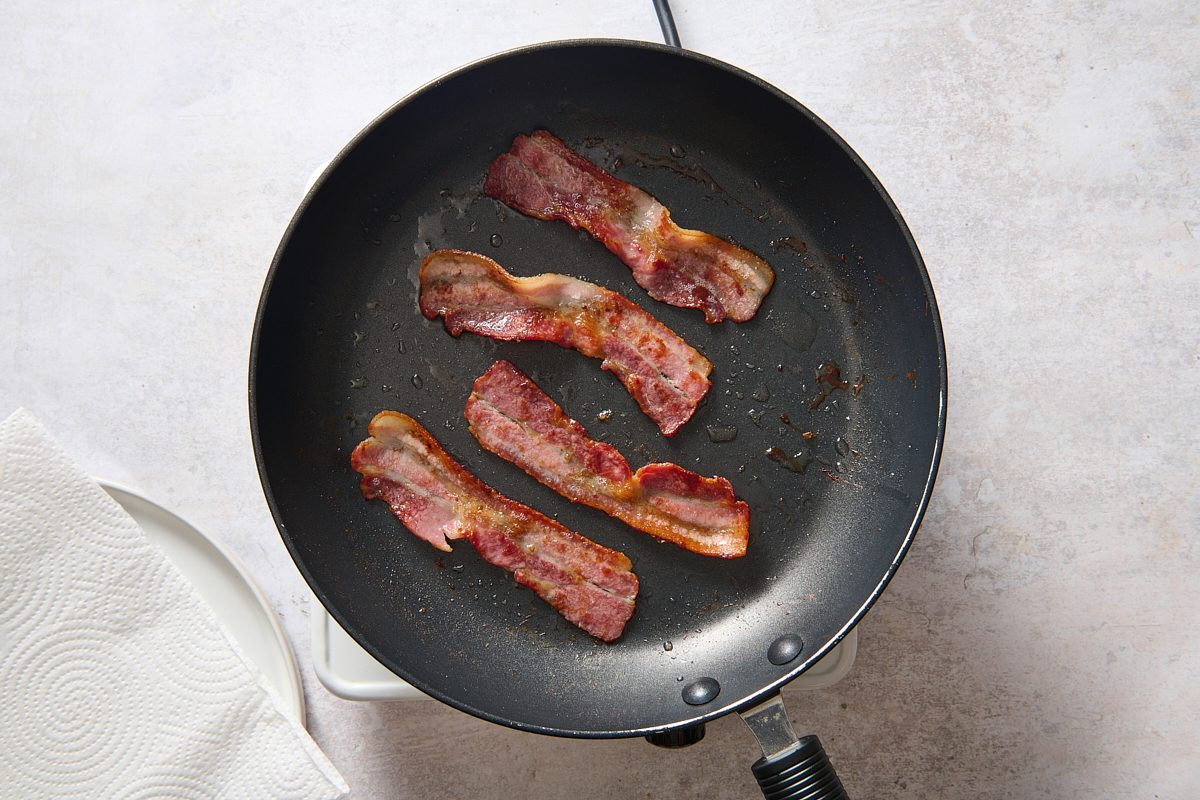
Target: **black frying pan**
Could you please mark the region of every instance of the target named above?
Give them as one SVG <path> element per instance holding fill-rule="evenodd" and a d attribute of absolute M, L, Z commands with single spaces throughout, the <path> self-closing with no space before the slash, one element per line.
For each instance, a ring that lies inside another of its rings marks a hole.
<path fill-rule="evenodd" d="M 856 624 L 885 587 L 912 541 L 931 492 L 945 430 L 946 354 L 932 288 L 913 239 L 881 185 L 849 147 L 807 109 L 758 78 L 702 55 L 646 43 L 586 40 L 547 44 L 496 55 L 435 81 L 382 114 L 339 154 L 304 200 L 284 236 L 265 283 L 250 356 L 250 409 L 254 446 L 265 494 L 286 545 L 316 595 L 340 624 L 374 657 L 425 693 L 485 719 L 533 732 L 580 737 L 652 736 L 660 743 L 686 743 L 707 720 L 758 705 L 824 655 Z M 443 555 L 407 532 L 382 503 L 364 502 L 347 458 L 374 414 L 388 407 L 418 418 L 458 460 L 496 489 L 631 557 L 642 584 L 636 613 L 617 644 L 603 645 L 580 632 L 464 544 Z M 468 334 L 457 340 L 417 311 L 416 269 L 423 254 L 442 245 L 481 251 L 519 275 L 563 271 L 623 292 L 707 354 L 714 364 L 713 388 L 691 422 L 666 440 L 599 363 L 546 343 L 498 343 Z M 532 220 L 478 195 L 485 169 L 518 133 L 545 127 L 599 163 L 661 199 L 680 224 L 728 238 L 770 260 L 778 280 L 755 320 L 707 326 L 700 313 L 654 302 L 604 247 L 562 225 Z M 472 381 L 501 356 L 515 362 L 595 436 L 614 444 L 635 465 L 662 459 L 730 479 L 753 513 L 749 554 L 738 561 L 701 557 L 629 529 L 598 511 L 572 504 L 478 447 L 461 414 Z M 757 715 L 759 736 L 771 734 L 773 705 Z M 783 781 L 805 781 L 803 764 Z M 781 463 L 765 455 L 771 447 L 788 456 Z"/>

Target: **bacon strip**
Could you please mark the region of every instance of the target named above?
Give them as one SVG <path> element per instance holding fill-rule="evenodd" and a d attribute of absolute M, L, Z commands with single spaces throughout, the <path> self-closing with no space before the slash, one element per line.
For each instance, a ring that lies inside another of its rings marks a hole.
<path fill-rule="evenodd" d="M 406 414 L 382 410 L 369 425 L 371 437 L 360 443 L 351 456 L 352 467 L 363 475 L 359 486 L 366 499 L 382 499 L 413 533 L 444 552 L 452 550 L 447 539 L 467 538 L 485 560 L 512 573 L 517 582 L 530 588 L 568 620 L 602 641 L 617 640 L 634 609 L 639 584 L 626 555 L 602 546 L 566 528 L 538 512 L 494 491 L 452 459 L 426 429 Z"/>
<path fill-rule="evenodd" d="M 521 279 L 508 274 L 498 263 L 480 254 L 454 250 L 439 250 L 427 255 L 420 268 L 420 309 L 429 319 L 442 315 L 446 327 L 455 337 L 466 331 L 496 339 L 550 341 L 576 350 L 587 356 L 603 359 L 602 367 L 616 374 L 642 409 L 667 437 L 672 436 L 692 415 L 710 386 L 711 363 L 668 328 L 623 296 L 593 284 L 556 273 Z"/>
<path fill-rule="evenodd" d="M 539 130 L 529 136 L 517 135 L 509 152 L 498 156 L 490 165 L 484 185 L 484 193 L 527 215 L 544 220 L 560 220 L 589 232 L 632 269 L 635 280 L 655 299 L 680 307 L 703 309 L 708 323 L 721 322 L 726 316 L 740 323 L 752 318 L 774 282 L 774 272 L 765 261 L 753 253 L 707 233 L 681 228 L 672 221 L 668 210 L 648 193 L 615 177 L 580 156 L 547 131 Z"/>
<path fill-rule="evenodd" d="M 743 557 L 748 543 L 749 507 L 736 498 L 729 482 L 723 477 L 706 478 L 671 463 L 649 464 L 632 473 L 626 460 L 612 446 L 589 438 L 584 428 L 512 364 L 501 359 L 476 381 L 464 411 L 472 433 L 484 448 L 517 465 L 534 478 L 573 501 L 595 507 L 638 529 L 697 553 L 725 557 Z"/>

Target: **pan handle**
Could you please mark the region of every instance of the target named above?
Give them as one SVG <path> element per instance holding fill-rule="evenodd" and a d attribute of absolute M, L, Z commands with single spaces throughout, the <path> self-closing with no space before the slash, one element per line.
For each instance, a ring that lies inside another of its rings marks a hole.
<path fill-rule="evenodd" d="M 752 765 L 752 771 L 765 797 L 771 800 L 849 800 L 835 770 L 816 735 L 797 737 L 789 721 L 781 696 L 775 693 L 770 699 L 740 714 L 759 742 L 765 755 Z"/>

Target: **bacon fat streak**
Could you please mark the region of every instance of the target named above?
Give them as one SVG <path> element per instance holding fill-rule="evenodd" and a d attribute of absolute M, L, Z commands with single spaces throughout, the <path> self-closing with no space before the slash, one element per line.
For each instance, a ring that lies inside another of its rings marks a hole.
<path fill-rule="evenodd" d="M 697 553 L 725 557 L 744 556 L 748 544 L 749 507 L 737 499 L 729 482 L 723 477 L 706 478 L 672 463 L 649 464 L 632 473 L 626 460 L 612 446 L 589 438 L 584 428 L 510 362 L 500 360 L 476 381 L 464 411 L 472 433 L 484 448 L 512 462 L 544 484 L 573 501 L 593 506 L 638 529 Z"/>
<path fill-rule="evenodd" d="M 485 560 L 512 573 L 517 582 L 532 589 L 566 619 L 602 641 L 617 640 L 635 608 L 638 581 L 625 554 L 604 547 L 568 529 L 540 513 L 493 490 L 452 459 L 426 429 L 409 416 L 395 411 L 382 411 L 369 424 L 370 437 L 357 446 L 350 459 L 354 469 L 362 474 L 360 489 L 367 499 L 382 499 L 413 533 L 443 551 L 451 550 L 448 539 L 467 538 Z"/>
<path fill-rule="evenodd" d="M 484 193 L 527 215 L 546 220 L 560 220 L 589 232 L 632 269 L 634 278 L 653 298 L 675 306 L 702 309 L 709 324 L 728 318 L 741 323 L 752 318 L 774 283 L 774 271 L 761 257 L 710 234 L 677 226 L 666 208 L 648 193 L 615 177 L 568 148 L 562 141 L 543 129 L 529 136 L 518 135 L 509 150 L 491 163 L 484 185 Z"/>
<path fill-rule="evenodd" d="M 420 309 L 430 320 L 440 315 L 450 333 L 457 336 L 466 331 L 496 339 L 550 341 L 592 357 L 604 359 L 601 367 L 616 374 L 647 416 L 653 420 L 665 436 L 672 436 L 692 415 L 710 386 L 711 362 L 640 307 L 616 293 L 587 282 L 559 274 L 547 274 L 526 278 L 513 277 L 494 261 L 480 254 L 456 250 L 438 250 L 425 257 L 420 269 Z"/>

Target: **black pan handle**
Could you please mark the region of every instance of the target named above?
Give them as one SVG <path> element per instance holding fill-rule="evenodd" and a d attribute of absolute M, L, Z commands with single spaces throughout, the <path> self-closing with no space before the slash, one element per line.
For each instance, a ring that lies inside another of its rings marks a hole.
<path fill-rule="evenodd" d="M 665 43 L 672 47 L 681 49 L 681 44 L 668 0 L 652 0 L 662 31 Z"/>
<path fill-rule="evenodd" d="M 848 796 L 818 738 L 814 734 L 797 738 L 788 718 L 781 697 L 777 694 L 765 702 L 740 714 L 762 746 L 764 756 L 752 765 L 752 771 L 766 800 L 848 800 Z"/>
<path fill-rule="evenodd" d="M 847 795 L 817 736 L 809 734 L 799 739 L 796 746 L 792 749 L 768 758 L 761 758 L 752 765 L 752 770 L 766 799 L 771 800 L 799 799 L 810 800 L 848 800 Z"/>

